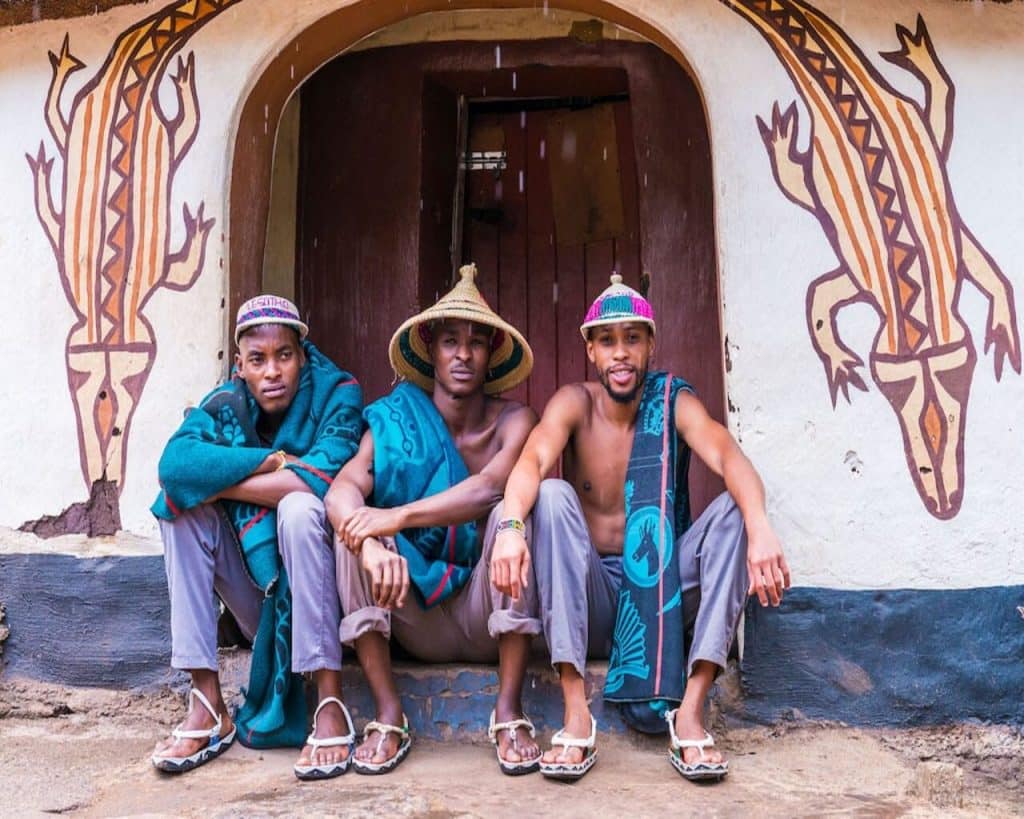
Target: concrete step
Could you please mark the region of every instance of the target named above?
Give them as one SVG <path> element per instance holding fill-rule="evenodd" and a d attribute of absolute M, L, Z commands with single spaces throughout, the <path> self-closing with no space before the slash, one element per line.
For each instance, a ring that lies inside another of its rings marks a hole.
<path fill-rule="evenodd" d="M 396 661 L 393 666 L 396 682 L 411 729 L 416 736 L 437 740 L 479 741 L 485 737 L 498 689 L 497 666 L 484 664 L 425 664 L 412 661 Z M 523 689 L 524 710 L 540 732 L 550 733 L 561 727 L 563 719 L 562 697 L 556 672 L 543 660 L 535 657 L 528 666 Z M 607 672 L 607 661 L 592 661 L 587 665 L 586 686 L 592 712 L 602 733 L 633 736 L 637 733 L 627 726 L 616 705 L 604 701 L 602 694 Z M 343 697 L 358 730 L 375 716 L 374 702 L 364 674 L 356 661 L 345 659 Z M 222 678 L 227 693 L 245 686 L 248 676 L 249 652 L 242 650 L 222 650 Z M 732 698 L 732 688 L 739 685 L 734 665 L 711 690 L 712 711 L 718 713 Z M 315 706 L 315 690 L 307 684 L 310 717 Z"/>

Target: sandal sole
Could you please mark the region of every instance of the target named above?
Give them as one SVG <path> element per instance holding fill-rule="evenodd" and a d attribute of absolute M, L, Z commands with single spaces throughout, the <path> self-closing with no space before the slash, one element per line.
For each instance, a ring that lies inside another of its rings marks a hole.
<path fill-rule="evenodd" d="M 513 765 L 503 764 L 499 760 L 499 768 L 504 775 L 511 776 L 522 776 L 534 773 L 540 770 L 540 763 L 538 762 L 531 765 Z"/>
<path fill-rule="evenodd" d="M 301 781 L 317 781 L 327 779 L 335 778 L 346 773 L 351 765 L 348 764 L 341 764 L 333 766 L 320 766 L 300 769 L 297 767 L 293 766 L 293 772 L 297 779 Z"/>
<path fill-rule="evenodd" d="M 357 774 L 373 776 L 386 774 L 394 771 L 408 755 L 411 748 L 411 739 L 399 747 L 394 757 L 387 761 L 378 765 L 362 763 L 358 760 L 354 759 L 352 763 L 352 767 Z"/>
<path fill-rule="evenodd" d="M 576 766 L 569 769 L 561 765 L 547 765 L 540 763 L 540 773 L 547 779 L 569 783 L 579 781 L 593 768 L 597 760 L 597 754 L 595 750 L 589 756 Z"/>
<path fill-rule="evenodd" d="M 186 773 L 204 765 L 218 757 L 230 748 L 234 741 L 234 736 L 229 740 L 222 740 L 215 749 L 206 748 L 189 757 L 177 759 L 151 757 L 151 761 L 154 767 L 162 773 L 175 774 Z"/>

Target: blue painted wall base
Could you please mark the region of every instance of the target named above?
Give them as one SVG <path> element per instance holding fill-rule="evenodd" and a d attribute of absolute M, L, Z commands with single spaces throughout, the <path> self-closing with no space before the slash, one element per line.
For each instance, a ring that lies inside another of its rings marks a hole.
<path fill-rule="evenodd" d="M 1024 602 L 1024 585 L 956 590 L 841 591 L 818 588 L 792 589 L 778 610 L 748 604 L 743 667 L 744 712 L 752 720 L 771 724 L 785 715 L 871 726 L 943 724 L 973 720 L 1021 725 L 1024 715 L 1024 622 L 1016 608 Z"/>
<path fill-rule="evenodd" d="M 747 608 L 741 699 L 725 698 L 720 702 L 730 716 L 768 723 L 791 717 L 838 721 L 859 725 L 922 725 L 975 720 L 1024 724 L 1024 622 L 1015 608 L 1024 603 L 1024 586 L 955 590 L 840 591 L 816 588 L 793 589 L 779 609 Z M 169 607 L 161 556 L 81 559 L 62 555 L 0 554 L 0 602 L 6 606 L 10 636 L 3 646 L 4 675 L 53 683 L 117 688 L 152 687 L 174 679 L 169 669 Z M 482 734 L 497 691 L 496 669 L 488 666 L 424 666 L 406 663 L 396 666 L 410 721 L 420 735 L 446 738 Z M 541 658 L 531 666 L 525 686 L 525 708 L 539 727 L 550 730 L 559 727 L 563 712 L 555 674 Z M 605 707 L 600 697 L 605 665 L 592 663 L 589 689 L 595 692 L 593 708 L 604 730 L 626 730 L 615 707 Z M 346 699 L 361 721 L 372 714 L 372 702 L 354 662 L 346 673 Z"/>

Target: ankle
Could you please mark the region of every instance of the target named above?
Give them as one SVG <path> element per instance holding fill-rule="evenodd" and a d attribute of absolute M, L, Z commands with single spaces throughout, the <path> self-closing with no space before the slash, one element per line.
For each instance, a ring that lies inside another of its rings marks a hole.
<path fill-rule="evenodd" d="M 524 714 L 520 697 L 503 696 L 500 693 L 495 703 L 495 713 L 499 721 L 503 721 L 521 716 Z"/>
<path fill-rule="evenodd" d="M 587 701 L 577 703 L 566 703 L 564 709 L 564 725 L 584 725 L 589 726 L 591 718 L 591 713 Z"/>
<path fill-rule="evenodd" d="M 393 700 L 377 702 L 376 721 L 401 727 L 404 712 L 400 700 L 397 699 Z"/>
<path fill-rule="evenodd" d="M 677 730 L 683 730 L 691 732 L 703 732 L 704 728 L 703 709 L 685 709 L 681 706 L 675 717 L 675 723 Z"/>
<path fill-rule="evenodd" d="M 322 669 L 313 673 L 313 681 L 317 690 L 317 698 L 319 702 L 332 697 L 341 700 L 342 698 L 342 687 L 341 672 L 336 670 Z"/>

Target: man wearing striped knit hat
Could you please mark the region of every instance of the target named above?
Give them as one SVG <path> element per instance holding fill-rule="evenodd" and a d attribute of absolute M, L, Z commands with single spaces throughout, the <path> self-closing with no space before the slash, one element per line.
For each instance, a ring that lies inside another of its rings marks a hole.
<path fill-rule="evenodd" d="M 648 371 L 655 345 L 655 318 L 649 301 L 613 274 L 611 285 L 594 301 L 580 329 L 600 381 L 565 385 L 551 398 L 509 478 L 490 567 L 495 588 L 523 602 L 540 620 L 564 696 L 564 728 L 556 733 L 540 765 L 541 774 L 560 780 L 580 779 L 596 761 L 596 723 L 589 710 L 584 684 L 586 657 L 610 657 L 603 699 L 619 704 L 627 721 L 643 731 L 669 730 L 671 764 L 685 779 L 721 779 L 729 768 L 703 724 L 703 708 L 713 680 L 725 666 L 747 595 L 756 593 L 761 605 L 777 605 L 791 580 L 782 549 L 767 519 L 762 481 L 727 430 L 710 417 L 688 383 L 668 373 Z M 727 490 L 691 523 L 686 475 L 691 450 L 724 479 Z M 564 453 L 564 480 L 542 480 Z"/>

